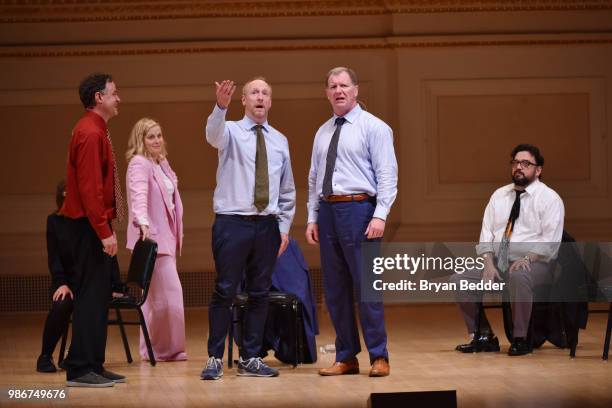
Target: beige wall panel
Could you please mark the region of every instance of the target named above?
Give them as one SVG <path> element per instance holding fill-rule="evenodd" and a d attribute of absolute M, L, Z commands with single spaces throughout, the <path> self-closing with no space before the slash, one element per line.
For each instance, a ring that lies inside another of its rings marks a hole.
<path fill-rule="evenodd" d="M 530 141 L 539 139 L 539 146 L 546 154 L 546 181 L 590 181 L 589 99 L 587 94 L 526 95 L 472 96 L 439 96 L 437 103 L 437 150 L 431 153 L 437 156 L 438 168 L 438 184 L 456 184 L 489 182 L 506 183 L 509 179 L 509 169 L 501 159 L 512 148 L 516 140 Z"/>
<path fill-rule="evenodd" d="M 427 198 L 459 198 L 465 195 L 478 195 L 484 185 L 509 182 L 509 169 L 506 165 L 511 150 L 516 144 L 528 142 L 539 145 L 546 159 L 546 181 L 555 183 L 571 197 L 607 196 L 607 160 L 604 134 L 606 126 L 604 88 L 605 82 L 600 78 L 525 79 L 427 81 L 424 86 L 425 95 L 428 149 Z M 458 164 L 461 158 L 472 159 L 467 163 Z M 567 161 L 575 157 L 575 164 L 569 167 Z"/>
<path fill-rule="evenodd" d="M 594 46 L 537 46 L 525 41 L 525 45 L 398 49 L 398 78 L 400 115 L 399 132 L 403 140 L 400 156 L 401 169 L 400 186 L 402 226 L 395 235 L 396 240 L 413 239 L 415 226 L 432 225 L 431 234 L 436 236 L 434 225 L 448 223 L 448 228 L 462 230 L 461 225 L 478 225 L 488 198 L 494 189 L 507 182 L 503 174 L 509 172 L 507 164 L 509 151 L 513 145 L 525 141 L 523 136 L 532 136 L 531 142 L 542 147 L 547 163 L 544 170 L 546 182 L 564 197 L 567 225 L 596 220 L 607 227 L 612 214 L 610 147 L 607 141 L 612 115 L 612 108 L 608 102 L 612 96 L 612 47 L 608 45 Z M 568 160 L 574 156 L 589 162 L 570 166 Z M 495 141 L 482 144 L 486 131 L 495 136 Z M 478 110 L 490 109 L 489 116 L 478 116 Z M 529 127 L 518 124 L 525 120 L 533 120 Z M 504 105 L 510 115 L 504 118 L 501 109 Z M 478 231 L 475 227 L 471 239 L 476 239 Z"/>
<path fill-rule="evenodd" d="M 64 178 L 67 153 L 67 145 L 72 127 L 75 121 L 81 113 L 79 106 L 50 106 L 0 106 L 0 121 L 2 128 L 5 156 L 0 167 L 0 194 L 33 194 L 48 193 L 53 196 L 57 182 L 60 178 Z"/>

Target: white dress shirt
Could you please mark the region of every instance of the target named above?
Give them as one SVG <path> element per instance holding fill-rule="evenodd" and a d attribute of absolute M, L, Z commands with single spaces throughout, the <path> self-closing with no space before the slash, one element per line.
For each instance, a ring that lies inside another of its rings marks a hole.
<path fill-rule="evenodd" d="M 376 197 L 377 203 L 373 216 L 385 220 L 397 195 L 398 169 L 393 144 L 393 133 L 391 128 L 383 121 L 356 105 L 351 111 L 344 116 L 346 120 L 341 129 L 338 145 L 337 156 L 332 181 L 333 195 L 346 195 L 364 193 Z M 335 121 L 338 116 L 335 115 L 320 127 L 315 136 L 313 147 L 309 177 L 308 224 L 318 221 L 319 201 L 322 196 L 322 187 L 325 174 L 327 154 L 332 136 L 336 128 Z"/>
<path fill-rule="evenodd" d="M 163 182 L 166 189 L 168 193 L 169 197 L 173 197 L 174 193 L 174 185 L 168 176 L 164 171 L 160 164 L 156 163 L 156 170 L 160 172 L 162 175 Z M 174 210 L 174 204 L 172 201 L 170 204 L 170 211 Z"/>
<path fill-rule="evenodd" d="M 288 233 L 295 213 L 295 203 L 296 195 L 290 159 L 288 142 L 285 136 L 271 126 L 267 122 L 263 123 L 263 133 L 265 138 L 269 178 L 269 205 L 260 213 L 254 205 L 256 142 L 257 138 L 254 128 L 256 123 L 246 115 L 241 121 L 225 121 L 226 109 L 222 109 L 216 105 L 208 118 L 206 126 L 206 140 L 214 147 L 218 149 L 219 162 L 216 175 L 216 185 L 213 201 L 215 214 L 261 215 L 278 215 L 280 232 Z"/>
<path fill-rule="evenodd" d="M 525 193 L 520 195 L 520 212 L 513 229 L 508 252 L 508 257 L 511 261 L 522 258 L 529 252 L 543 256 L 547 260 L 555 258 L 562 238 L 564 222 L 564 208 L 563 201 L 557 193 L 542 182 L 537 179 L 525 188 Z M 484 214 L 479 243 L 476 248 L 479 255 L 488 252 L 497 252 L 504 233 L 513 204 L 516 196 L 513 183 L 496 190 L 491 197 Z"/>

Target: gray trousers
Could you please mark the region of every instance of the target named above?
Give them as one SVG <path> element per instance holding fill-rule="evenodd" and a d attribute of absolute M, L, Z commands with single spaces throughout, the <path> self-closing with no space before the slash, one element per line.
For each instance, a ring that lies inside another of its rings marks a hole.
<path fill-rule="evenodd" d="M 553 271 L 548 263 L 534 262 L 531 266 L 531 271 L 520 269 L 510 273 L 506 289 L 509 290 L 513 319 L 513 337 L 526 337 L 532 309 L 534 287 L 549 285 L 553 282 Z M 483 291 L 468 291 L 456 291 L 458 305 L 463 316 L 469 333 L 476 333 L 476 318 L 478 311 L 478 303 L 482 301 Z M 466 280 L 470 282 L 481 282 L 483 271 L 473 269 L 461 274 L 453 274 L 449 279 L 459 287 L 460 280 Z M 483 309 L 480 321 L 480 333 L 488 333 L 492 331 Z"/>

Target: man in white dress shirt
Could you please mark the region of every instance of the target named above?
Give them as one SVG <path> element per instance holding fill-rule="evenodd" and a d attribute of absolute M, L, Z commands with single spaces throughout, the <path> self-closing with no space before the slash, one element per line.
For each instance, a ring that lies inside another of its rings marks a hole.
<path fill-rule="evenodd" d="M 357 76 L 353 70 L 343 67 L 336 67 L 327 74 L 326 93 L 334 115 L 320 127 L 315 136 L 309 176 L 308 224 L 305 238 L 311 244 L 320 244 L 321 263 L 324 275 L 324 287 L 326 302 L 336 333 L 336 361 L 332 367 L 321 369 L 318 374 L 326 376 L 359 373 L 359 365 L 356 356 L 361 350 L 356 322 L 353 293 L 356 293 L 364 340 L 369 352 L 371 368 L 369 375 L 373 377 L 389 376 L 387 340 L 382 302 L 364 302 L 361 298 L 362 258 L 362 241 L 378 242 L 382 240 L 386 219 L 397 194 L 397 165 L 393 144 L 393 134 L 391 128 L 380 119 L 362 109 L 357 102 L 358 88 Z"/>
<path fill-rule="evenodd" d="M 452 276 L 451 280 L 458 284 L 461 279 L 473 282 L 481 281 L 503 280 L 508 284 L 513 316 L 513 341 L 507 354 L 513 356 L 523 355 L 531 352 L 531 345 L 526 341 L 532 307 L 534 288 L 552 284 L 553 272 L 549 262 L 555 259 L 562 238 L 564 219 L 564 205 L 559 195 L 539 180 L 545 160 L 537 147 L 527 144 L 520 144 L 514 148 L 511 154 L 511 174 L 513 183 L 497 189 L 493 194 L 485 210 L 479 242 L 476 253 L 484 258 L 485 270 L 474 270 Z M 472 339 L 470 343 L 458 345 L 455 350 L 465 353 L 500 350 L 498 339 L 494 336 L 483 310 L 480 317 L 480 328 L 476 328 L 479 303 L 483 293 L 475 291 L 462 291 L 458 296 L 459 306 Z M 474 337 L 474 333 L 479 333 L 478 339 Z"/>

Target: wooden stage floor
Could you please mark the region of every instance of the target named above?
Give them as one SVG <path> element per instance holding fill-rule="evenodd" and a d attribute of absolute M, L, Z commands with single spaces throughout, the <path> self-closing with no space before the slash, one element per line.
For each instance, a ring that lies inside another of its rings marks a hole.
<path fill-rule="evenodd" d="M 457 390 L 459 407 L 606 407 L 612 407 L 612 365 L 601 360 L 605 315 L 590 315 L 588 330 L 582 332 L 576 359 L 569 359 L 567 351 L 548 345 L 530 355 L 519 357 L 508 357 L 505 353 L 508 347 L 507 341 L 502 338 L 502 353 L 460 354 L 453 350 L 456 344 L 465 340 L 463 323 L 454 305 L 391 305 L 386 308 L 391 368 L 391 376 L 384 378 L 368 378 L 368 354 L 363 352 L 359 356 L 362 369 L 361 375 L 334 377 L 319 377 L 316 370 L 333 362 L 334 354 L 321 354 L 316 364 L 300 366 L 296 369 L 280 364 L 272 357 L 268 357 L 269 364 L 280 369 L 279 378 L 247 378 L 235 376 L 235 370 L 226 369 L 224 379 L 217 381 L 200 381 L 199 374 L 206 358 L 207 308 L 186 309 L 188 362 L 159 363 L 155 368 L 140 360 L 127 365 L 117 327 L 110 327 L 106 368 L 128 376 L 128 382 L 108 389 L 83 389 L 67 388 L 67 399 L 62 401 L 23 401 L 18 403 L 7 399 L 7 389 L 64 388 L 64 371 L 53 374 L 40 374 L 35 371 L 35 362 L 40 349 L 42 327 L 45 313 L 0 314 L 0 390 L 0 406 L 162 407 L 365 407 L 370 393 L 433 390 Z M 324 311 L 321 317 L 321 335 L 317 338 L 318 345 L 333 343 L 333 330 Z M 502 334 L 501 317 L 496 309 L 489 316 L 497 332 Z M 137 355 L 137 328 L 128 328 L 133 354 Z"/>

